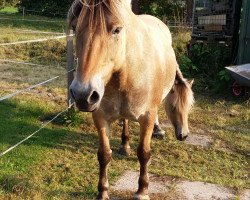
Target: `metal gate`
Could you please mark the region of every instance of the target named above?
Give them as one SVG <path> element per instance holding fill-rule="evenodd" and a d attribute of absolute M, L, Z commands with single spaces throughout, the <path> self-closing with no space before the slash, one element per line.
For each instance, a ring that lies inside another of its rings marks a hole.
<path fill-rule="evenodd" d="M 250 63 L 250 1 L 248 0 L 244 0 L 243 3 L 243 9 L 241 26 L 240 31 L 240 37 L 238 53 L 238 63 L 236 64 L 243 64 Z"/>

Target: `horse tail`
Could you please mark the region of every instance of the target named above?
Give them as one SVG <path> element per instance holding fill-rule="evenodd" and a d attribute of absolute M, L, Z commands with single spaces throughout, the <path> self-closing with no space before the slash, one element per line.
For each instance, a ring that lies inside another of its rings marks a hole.
<path fill-rule="evenodd" d="M 171 90 L 167 96 L 165 100 L 165 109 L 167 114 L 170 119 L 176 130 L 176 132 L 180 132 L 177 135 L 177 139 L 181 134 L 183 138 L 189 131 L 188 128 L 188 114 L 194 103 L 194 97 L 193 92 L 191 88 L 193 83 L 193 80 L 190 82 L 185 79 L 182 74 L 179 68 L 177 68 L 175 80 L 174 84 Z M 182 129 L 183 130 L 178 130 L 178 129 Z"/>
<path fill-rule="evenodd" d="M 183 76 L 179 68 L 177 68 L 175 80 L 175 82 L 173 86 L 171 91 L 167 97 L 167 102 L 169 106 L 171 106 L 172 109 L 175 109 L 179 111 L 183 110 L 188 111 L 190 110 L 194 103 L 194 97 L 192 89 L 193 80 L 189 82 Z"/>

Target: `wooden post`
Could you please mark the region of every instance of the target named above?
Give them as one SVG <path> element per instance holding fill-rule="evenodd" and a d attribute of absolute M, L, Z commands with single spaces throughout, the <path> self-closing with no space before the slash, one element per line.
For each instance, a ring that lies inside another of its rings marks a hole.
<path fill-rule="evenodd" d="M 25 13 L 25 7 L 22 8 L 23 19 L 24 19 Z"/>
<path fill-rule="evenodd" d="M 68 71 L 74 69 L 74 46 L 73 41 L 74 37 L 73 34 L 73 30 L 71 30 L 67 32 L 67 59 Z M 71 94 L 69 88 L 74 78 L 74 71 L 68 73 L 68 101 L 67 99 L 68 106 L 72 105 L 74 102 L 73 97 L 72 99 Z"/>

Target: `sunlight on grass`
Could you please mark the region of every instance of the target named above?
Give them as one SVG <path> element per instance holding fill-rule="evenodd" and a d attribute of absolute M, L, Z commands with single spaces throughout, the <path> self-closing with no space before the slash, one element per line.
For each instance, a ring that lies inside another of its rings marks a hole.
<path fill-rule="evenodd" d="M 6 13 L 10 14 L 14 14 L 18 12 L 18 8 L 14 7 L 6 7 L 2 9 L 0 9 L 0 14 L 8 14 Z"/>

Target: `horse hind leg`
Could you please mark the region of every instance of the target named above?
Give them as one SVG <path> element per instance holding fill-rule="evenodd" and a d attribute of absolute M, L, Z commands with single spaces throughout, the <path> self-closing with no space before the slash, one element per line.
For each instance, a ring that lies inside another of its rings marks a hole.
<path fill-rule="evenodd" d="M 128 119 L 122 119 L 124 120 L 120 120 L 119 123 L 122 127 L 121 144 L 119 151 L 119 154 L 126 156 L 130 156 L 131 152 L 131 148 L 129 144 L 129 123 Z M 160 126 L 158 118 L 158 114 L 157 116 L 154 125 L 152 136 L 159 139 L 164 139 L 165 135 L 165 132 Z"/>
<path fill-rule="evenodd" d="M 159 139 L 164 139 L 165 135 L 165 132 L 161 127 L 159 123 L 158 115 L 157 115 L 154 125 L 153 132 L 152 136 Z"/>
<path fill-rule="evenodd" d="M 122 129 L 121 141 L 122 139 L 121 145 L 119 151 L 120 154 L 127 156 L 129 156 L 131 152 L 131 149 L 129 143 L 129 126 L 128 119 L 123 119 L 122 123 L 123 131 Z"/>
<path fill-rule="evenodd" d="M 172 89 L 168 95 L 167 96 L 165 102 L 165 109 L 169 118 L 172 123 L 174 127 L 176 136 L 178 140 L 182 141 L 186 139 L 187 138 L 189 133 L 188 122 L 188 115 L 194 101 L 193 93 L 191 88 L 193 83 L 193 81 L 189 82 L 184 79 L 180 71 L 178 69 L 176 76 L 176 80 L 174 85 Z"/>

